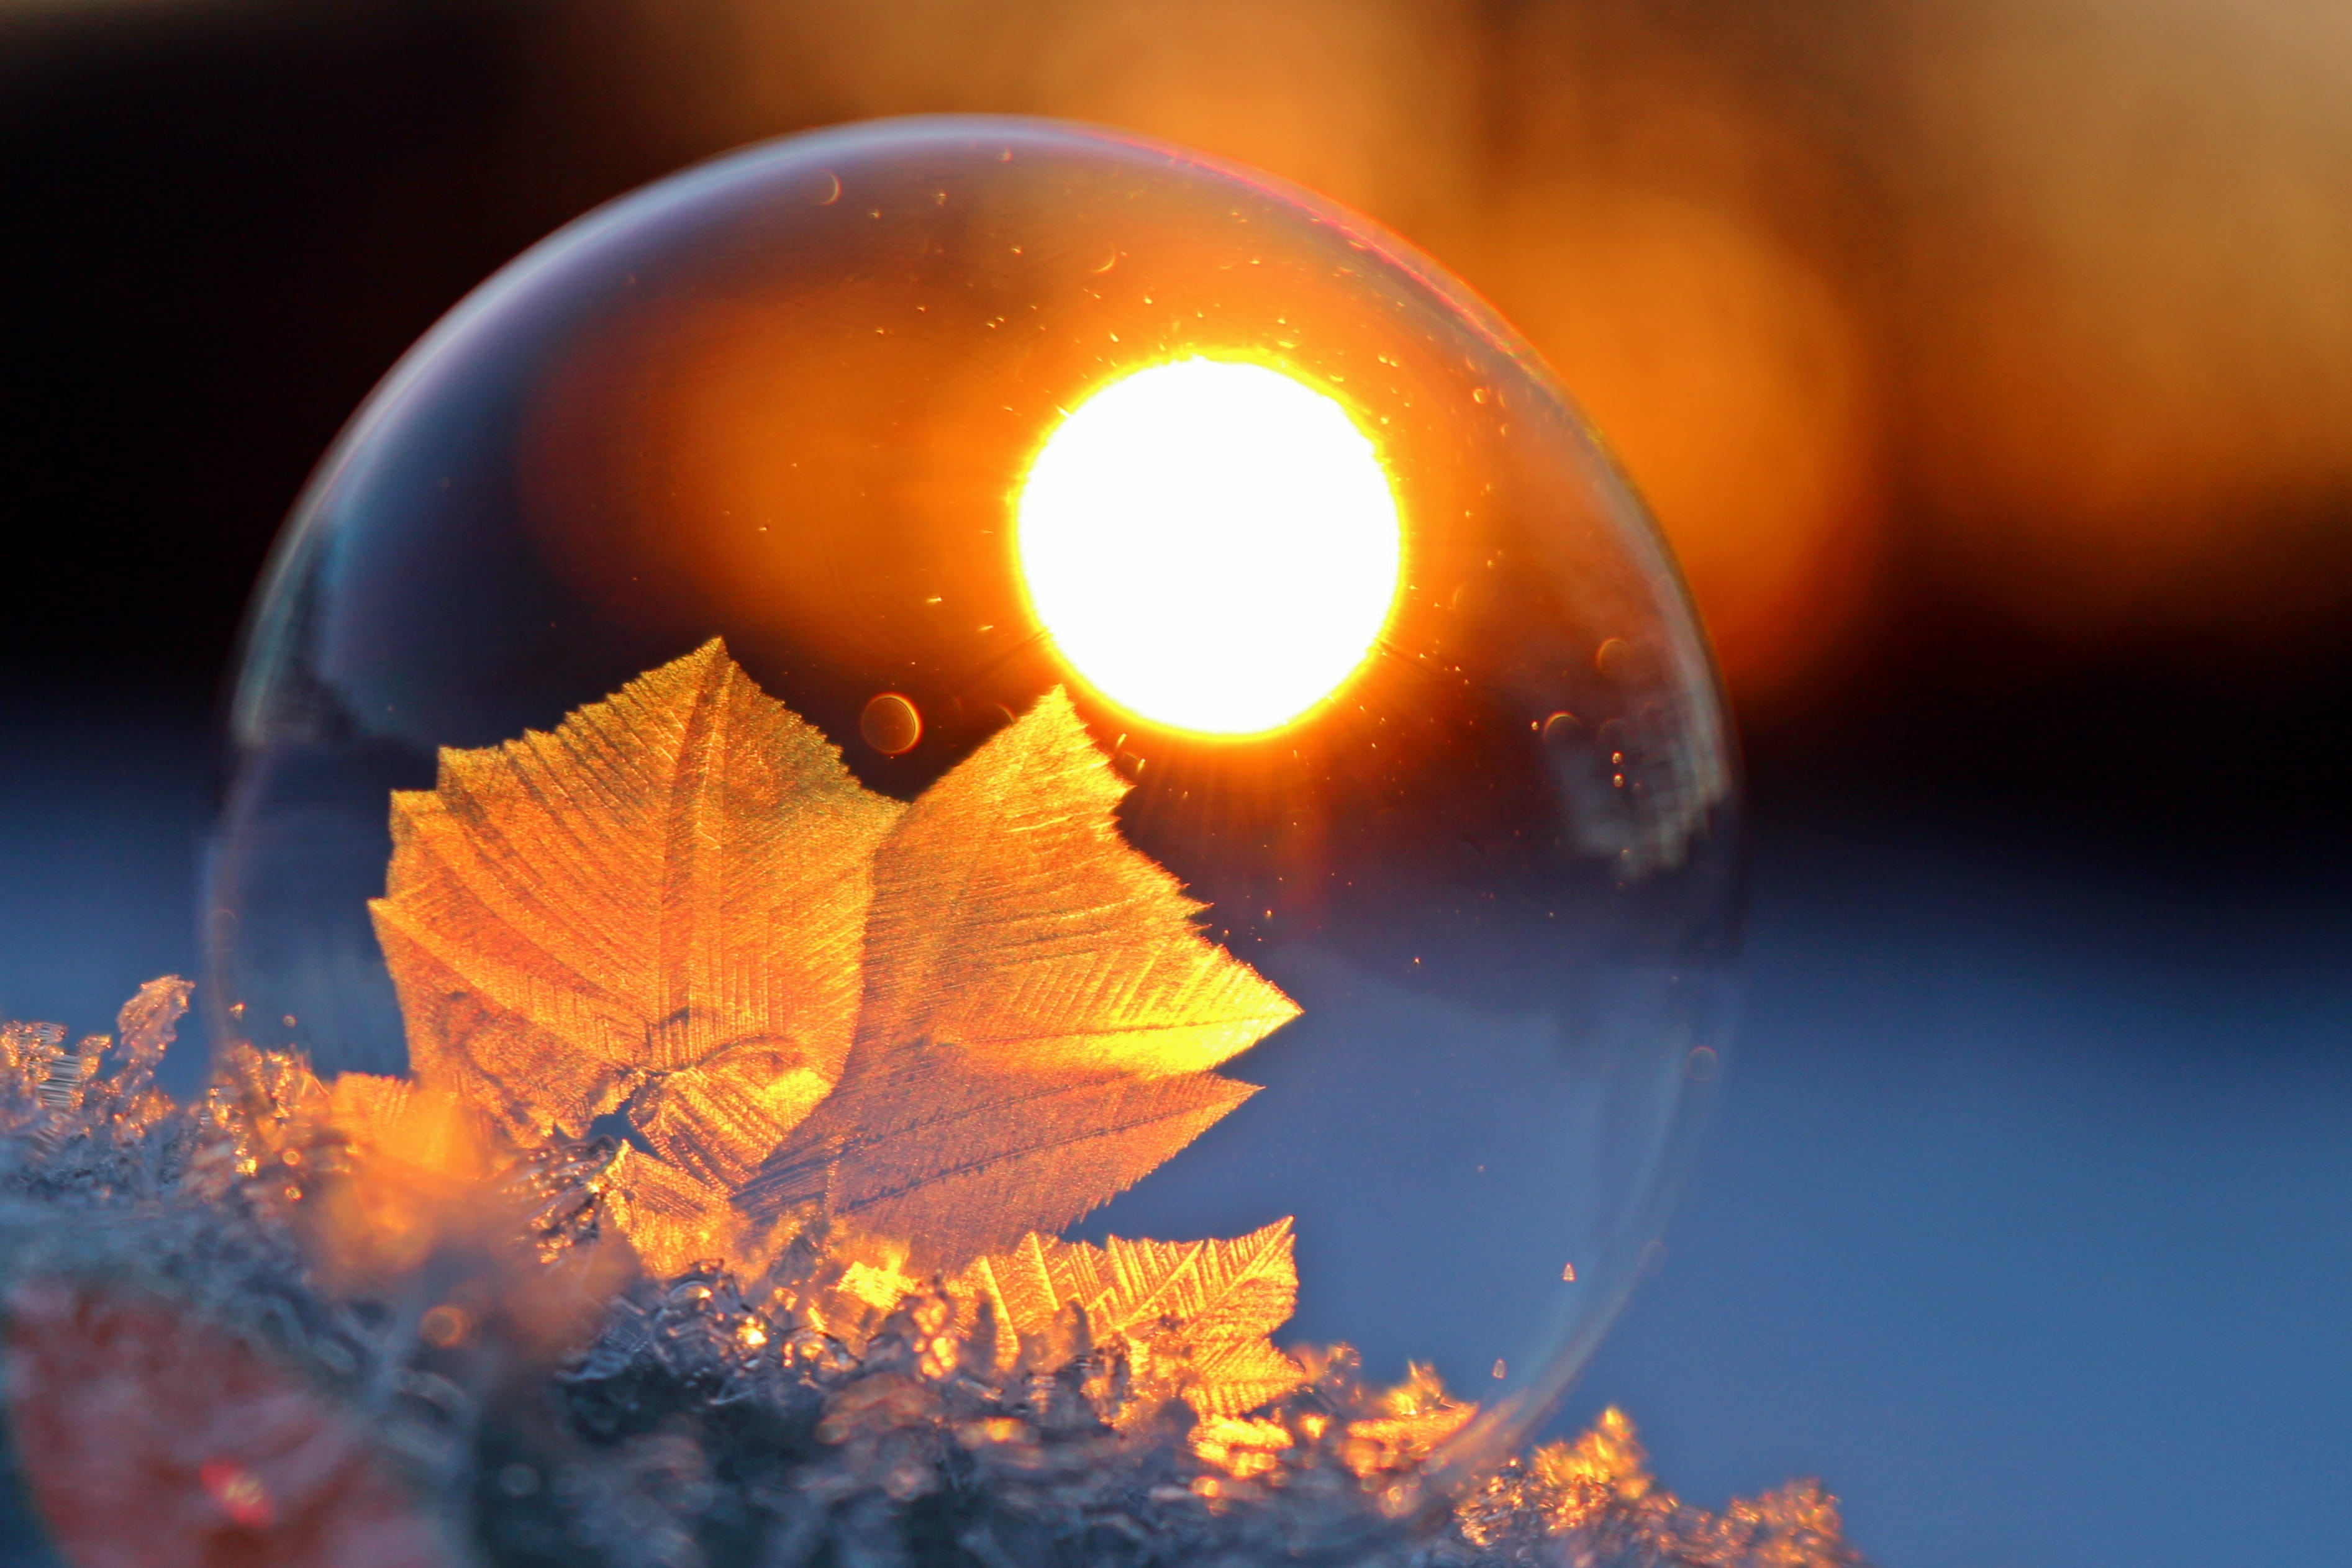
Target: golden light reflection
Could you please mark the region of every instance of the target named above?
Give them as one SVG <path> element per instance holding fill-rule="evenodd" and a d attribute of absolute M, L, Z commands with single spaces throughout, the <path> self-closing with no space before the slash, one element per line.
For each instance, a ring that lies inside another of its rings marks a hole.
<path fill-rule="evenodd" d="M 1149 722 L 1209 736 L 1246 736 L 1277 730 L 1298 719 L 1341 687 L 1368 658 L 1398 598 L 1403 537 L 1397 501 L 1375 445 L 1335 399 L 1284 372 L 1258 363 L 1189 358 L 1150 366 L 1107 384 L 1078 404 L 1044 443 L 1021 487 L 1016 508 L 1016 549 L 1032 611 L 1074 673 L 1107 700 Z"/>

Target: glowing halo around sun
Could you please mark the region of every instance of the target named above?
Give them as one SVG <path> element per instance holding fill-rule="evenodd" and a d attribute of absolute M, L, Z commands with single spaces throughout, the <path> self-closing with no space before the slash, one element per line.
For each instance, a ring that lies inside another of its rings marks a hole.
<path fill-rule="evenodd" d="M 1103 385 L 1080 402 L 1045 439 L 1022 484 L 1015 508 L 1015 547 L 1030 606 L 1055 649 L 1087 687 L 1145 722 L 1205 736 L 1246 737 L 1285 728 L 1337 692 L 1369 658 L 1398 598 L 1403 535 L 1397 501 L 1376 447 L 1337 400 L 1281 371 L 1255 362 L 1187 358 L 1148 366 Z"/>

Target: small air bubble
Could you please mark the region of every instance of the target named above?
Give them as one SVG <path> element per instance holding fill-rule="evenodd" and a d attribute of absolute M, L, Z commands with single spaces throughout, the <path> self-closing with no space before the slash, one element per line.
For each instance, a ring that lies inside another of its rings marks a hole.
<path fill-rule="evenodd" d="M 895 692 L 886 692 L 870 698 L 860 716 L 860 733 L 868 744 L 884 755 L 895 757 L 912 749 L 921 738 L 922 724 L 920 714 L 910 699 Z"/>

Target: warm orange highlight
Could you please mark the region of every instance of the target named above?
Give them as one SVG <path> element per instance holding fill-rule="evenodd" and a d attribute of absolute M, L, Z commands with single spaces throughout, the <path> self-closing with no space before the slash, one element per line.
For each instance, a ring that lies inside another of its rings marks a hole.
<path fill-rule="evenodd" d="M 1512 241 L 1496 253 L 1482 280 L 1543 351 L 1626 467 L 1675 548 L 1732 682 L 1751 695 L 1784 686 L 1805 674 L 1847 629 L 1872 582 L 1880 518 L 1877 391 L 1864 336 L 1826 280 L 1749 220 L 1717 204 L 1601 186 L 1527 191 L 1496 225 Z"/>

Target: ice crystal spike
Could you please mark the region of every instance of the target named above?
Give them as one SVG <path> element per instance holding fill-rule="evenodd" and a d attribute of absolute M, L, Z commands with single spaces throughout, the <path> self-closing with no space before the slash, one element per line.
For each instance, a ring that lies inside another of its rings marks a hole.
<path fill-rule="evenodd" d="M 79 1107 L 85 1085 L 97 1068 L 100 1054 L 112 1043 L 108 1036 L 95 1035 L 87 1037 L 71 1051 L 53 1048 L 49 1052 L 43 1075 L 36 1086 L 37 1099 L 53 1113 L 68 1114 Z"/>
<path fill-rule="evenodd" d="M 44 1092 L 50 1082 L 61 1055 L 67 1032 L 65 1025 L 50 1022 L 11 1022 L 0 1028 L 0 1059 L 35 1102 L 46 1105 L 49 1103 Z"/>

